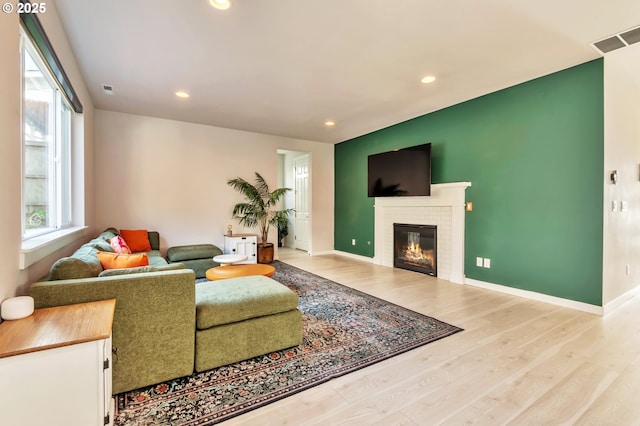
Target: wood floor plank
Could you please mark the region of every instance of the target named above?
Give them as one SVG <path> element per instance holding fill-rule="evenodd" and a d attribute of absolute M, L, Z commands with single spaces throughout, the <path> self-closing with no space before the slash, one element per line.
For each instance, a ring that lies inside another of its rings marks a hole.
<path fill-rule="evenodd" d="M 629 365 L 594 403 L 590 405 L 581 417 L 576 421 L 575 425 L 636 425 L 640 424 L 640 405 L 638 402 L 638 395 L 640 395 L 640 358 L 636 358 L 635 362 Z"/>
<path fill-rule="evenodd" d="M 594 402 L 615 379 L 619 374 L 607 370 L 591 362 L 585 362 L 564 379 L 531 405 L 521 414 L 511 421 L 515 424 L 544 424 L 571 425 L 586 412 L 587 408 Z"/>
<path fill-rule="evenodd" d="M 419 424 L 414 422 L 402 413 L 394 413 L 384 418 L 378 422 L 374 423 L 374 426 L 418 426 Z"/>
<path fill-rule="evenodd" d="M 301 393 L 289 398 L 284 399 L 224 422 L 225 425 L 251 426 L 256 425 L 266 426 L 275 425 L 283 425 L 287 424 L 296 425 L 312 420 L 325 412 L 348 406 L 347 402 L 329 387 L 325 386 L 320 386 Z"/>

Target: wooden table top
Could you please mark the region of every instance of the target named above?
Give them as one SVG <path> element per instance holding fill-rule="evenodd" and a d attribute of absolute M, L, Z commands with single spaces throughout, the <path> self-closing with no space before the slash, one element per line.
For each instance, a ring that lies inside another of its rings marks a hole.
<path fill-rule="evenodd" d="M 106 339 L 111 335 L 111 331 L 116 299 L 47 308 L 35 310 L 33 314 L 25 318 L 5 321 L 0 324 L 0 358 L 92 341 Z"/>

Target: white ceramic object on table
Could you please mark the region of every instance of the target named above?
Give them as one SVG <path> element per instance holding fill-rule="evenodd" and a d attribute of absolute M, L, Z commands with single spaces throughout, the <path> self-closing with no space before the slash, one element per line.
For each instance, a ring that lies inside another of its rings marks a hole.
<path fill-rule="evenodd" d="M 17 297 L 11 298 L 4 300 L 0 306 L 0 315 L 3 320 L 14 320 L 27 317 L 34 312 L 34 299 L 29 296 L 19 296 Z"/>

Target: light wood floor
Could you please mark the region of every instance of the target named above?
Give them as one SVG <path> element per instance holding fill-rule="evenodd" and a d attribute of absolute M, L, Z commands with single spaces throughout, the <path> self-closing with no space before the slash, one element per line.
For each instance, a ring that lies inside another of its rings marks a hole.
<path fill-rule="evenodd" d="M 496 425 L 506 424 L 543 425 L 577 424 L 582 425 L 640 425 L 640 298 L 636 297 L 604 318 L 574 310 L 472 287 L 453 284 L 417 273 L 379 266 L 337 255 L 309 256 L 301 252 L 282 250 L 279 257 L 282 261 L 389 301 L 464 328 L 462 332 L 342 377 L 227 421 L 224 425 L 408 425 L 463 424 Z"/>

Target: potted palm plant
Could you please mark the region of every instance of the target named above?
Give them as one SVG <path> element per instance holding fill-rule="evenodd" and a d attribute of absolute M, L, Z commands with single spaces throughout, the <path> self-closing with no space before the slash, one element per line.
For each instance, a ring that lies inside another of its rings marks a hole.
<path fill-rule="evenodd" d="M 260 229 L 260 237 L 261 241 L 258 245 L 258 263 L 271 263 L 273 260 L 273 244 L 268 242 L 268 234 L 271 227 L 281 225 L 283 220 L 287 220 L 288 215 L 294 211 L 293 209 L 278 209 L 278 205 L 286 193 L 292 189 L 288 188 L 280 188 L 270 191 L 268 185 L 262 176 L 257 172 L 255 172 L 255 185 L 239 177 L 227 181 L 228 185 L 242 194 L 246 198 L 245 202 L 239 203 L 234 206 L 232 217 L 238 221 L 242 225 L 250 228 L 257 227 Z"/>

